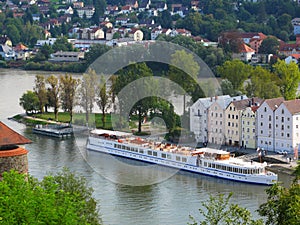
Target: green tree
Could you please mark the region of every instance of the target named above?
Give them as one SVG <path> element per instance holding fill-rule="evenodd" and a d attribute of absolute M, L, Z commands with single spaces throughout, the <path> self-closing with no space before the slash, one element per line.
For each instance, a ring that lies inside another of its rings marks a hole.
<path fill-rule="evenodd" d="M 59 95 L 60 91 L 59 86 L 59 81 L 57 77 L 53 75 L 49 76 L 46 81 L 50 86 L 47 90 L 48 96 L 48 102 L 49 106 L 53 107 L 54 109 L 55 121 L 58 121 L 58 117 L 59 107 L 60 106 L 59 101 Z"/>
<path fill-rule="evenodd" d="M 44 111 L 44 107 L 46 106 L 48 98 L 47 97 L 47 92 L 46 88 L 45 77 L 42 75 L 36 75 L 35 82 L 34 90 L 38 97 L 39 103 L 39 110 L 42 114 Z"/>
<path fill-rule="evenodd" d="M 300 82 L 300 72 L 297 64 L 293 62 L 286 64 L 284 60 L 278 60 L 278 62 L 273 65 L 273 69 L 275 74 L 280 78 L 280 90 L 283 97 L 287 100 L 291 100 L 296 98 L 296 94 L 299 82 Z"/>
<path fill-rule="evenodd" d="M 247 225 L 263 225 L 263 220 L 256 220 L 252 219 L 251 213 L 246 209 L 239 206 L 237 204 L 229 203 L 232 193 L 226 197 L 222 194 L 220 194 L 216 197 L 210 196 L 209 201 L 202 204 L 204 209 L 200 208 L 199 211 L 204 218 L 202 221 L 197 222 L 193 216 L 189 216 L 192 221 L 193 222 L 188 224 L 191 225 L 242 225 L 240 224 Z"/>
<path fill-rule="evenodd" d="M 9 24 L 11 25 L 8 25 L 6 29 L 7 33 L 7 35 L 11 40 L 14 45 L 18 44 L 20 41 L 21 37 L 20 33 L 18 29 L 14 24 Z"/>
<path fill-rule="evenodd" d="M 266 54 L 275 54 L 273 55 L 277 54 L 277 52 L 279 48 L 279 44 L 280 44 L 276 37 L 269 37 L 265 39 L 264 39 L 261 44 L 259 48 L 259 53 Z"/>
<path fill-rule="evenodd" d="M 73 78 L 72 75 L 66 74 L 64 76 L 60 76 L 60 91 L 61 95 L 60 98 L 62 106 L 62 109 L 63 107 L 64 111 L 69 112 L 70 116 L 70 123 L 72 122 L 73 116 L 73 109 L 75 105 L 76 90 L 79 84 L 79 80 Z"/>
<path fill-rule="evenodd" d="M 13 171 L 3 173 L 2 181 L 0 183 L 0 193 L 2 197 L 0 199 L 0 223 L 6 225 L 29 224 L 89 224 L 98 225 L 102 223 L 97 206 L 96 201 L 92 196 L 93 190 L 88 187 L 84 178 L 79 177 L 67 170 L 54 175 L 45 176 L 42 181 L 39 181 L 35 178 L 29 175 L 24 175 Z"/>
<path fill-rule="evenodd" d="M 112 48 L 108 46 L 103 44 L 94 44 L 96 45 L 92 45 L 91 49 L 90 47 L 89 53 L 88 51 L 85 55 L 85 57 L 87 65 L 90 65 L 92 63 L 99 57 L 103 54 L 110 50 Z"/>
<path fill-rule="evenodd" d="M 233 96 L 235 95 L 235 91 L 231 82 L 227 79 L 223 79 L 220 84 L 222 94 L 224 95 L 228 95 Z"/>
<path fill-rule="evenodd" d="M 194 56 L 190 53 L 188 53 L 184 50 L 178 50 L 172 55 L 171 56 L 171 64 L 169 68 L 169 73 L 168 77 L 173 81 L 180 85 L 187 93 L 193 93 L 193 90 L 196 88 L 197 84 L 198 74 L 200 70 L 200 68 L 199 64 L 195 61 Z M 183 102 L 183 112 L 185 112 L 186 106 L 186 93 L 181 93 L 179 94 L 183 94 L 184 99 Z"/>
<path fill-rule="evenodd" d="M 110 107 L 111 99 L 110 95 L 107 89 L 107 85 L 104 76 L 101 76 L 101 77 L 98 94 L 97 99 L 97 103 L 99 107 L 102 112 L 102 124 L 103 128 L 105 127 L 105 123 L 106 113 L 107 109 Z"/>
<path fill-rule="evenodd" d="M 89 114 L 93 113 L 92 112 L 95 101 L 97 86 L 97 76 L 95 71 L 90 69 L 89 69 L 87 73 L 83 74 L 82 80 L 79 91 L 80 104 L 83 108 L 86 114 L 86 121 L 88 124 L 89 120 Z"/>
<path fill-rule="evenodd" d="M 279 79 L 278 78 L 278 77 L 269 71 L 259 66 L 258 66 L 253 69 L 251 73 L 250 80 L 247 84 L 245 90 L 246 88 L 246 93 L 248 97 L 259 97 L 263 99 L 267 99 L 279 97 L 281 96 L 280 89 L 280 88 L 277 84 Z"/>
<path fill-rule="evenodd" d="M 261 205 L 258 211 L 260 215 L 266 217 L 266 225 L 298 225 L 300 220 L 300 183 L 294 182 L 290 188 L 285 188 L 277 184 L 272 185 L 269 189 L 266 190 L 268 197 L 267 202 Z"/>
<path fill-rule="evenodd" d="M 252 68 L 250 65 L 246 65 L 246 64 L 239 60 L 234 60 L 232 61 L 227 61 L 221 66 L 217 67 L 217 71 L 223 79 L 227 79 L 232 83 L 233 87 L 234 90 L 239 91 L 244 91 L 244 87 L 243 86 L 245 81 L 250 75 Z"/>
<path fill-rule="evenodd" d="M 26 91 L 28 92 L 24 93 L 20 99 L 20 103 L 19 103 L 23 108 L 26 112 L 26 114 L 30 113 L 31 112 L 36 112 L 39 108 L 39 102 L 38 97 L 36 93 L 32 91 Z"/>
<path fill-rule="evenodd" d="M 61 51 L 72 51 L 74 50 L 72 44 L 68 42 L 67 38 L 65 37 L 59 37 L 61 38 L 57 38 L 52 47 L 52 48 L 54 52 Z"/>
<path fill-rule="evenodd" d="M 125 113 L 129 113 L 129 116 L 134 115 L 138 115 L 138 132 L 141 133 L 141 128 L 142 122 L 144 118 L 147 114 L 152 105 L 152 99 L 150 97 L 142 99 L 139 98 L 145 93 L 148 94 L 155 88 L 153 81 L 145 80 L 144 84 L 138 83 L 140 85 L 132 85 L 133 82 L 141 78 L 147 78 L 153 77 L 153 74 L 149 67 L 144 63 L 136 63 L 128 66 L 119 71 L 114 88 L 115 95 L 119 96 L 118 97 L 121 115 L 125 117 Z M 126 92 L 121 95 L 118 95 L 125 87 L 127 87 Z M 131 106 L 133 99 L 137 99 L 133 106 L 129 110 L 128 106 Z"/>

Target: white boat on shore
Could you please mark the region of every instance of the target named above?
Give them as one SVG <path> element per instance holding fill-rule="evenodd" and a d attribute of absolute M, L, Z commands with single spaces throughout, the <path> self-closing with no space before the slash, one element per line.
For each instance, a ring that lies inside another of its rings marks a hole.
<path fill-rule="evenodd" d="M 187 171 L 216 177 L 235 181 L 256 184 L 271 185 L 277 182 L 278 178 L 276 174 L 266 170 L 267 163 L 248 162 L 238 158 L 234 158 L 228 151 L 209 148 L 198 148 L 186 147 L 165 143 L 157 142 L 133 136 L 132 134 L 117 131 L 101 130 L 96 129 L 96 130 L 91 131 L 87 144 L 87 149 L 90 150 L 128 158 L 141 161 L 184 170 Z"/>

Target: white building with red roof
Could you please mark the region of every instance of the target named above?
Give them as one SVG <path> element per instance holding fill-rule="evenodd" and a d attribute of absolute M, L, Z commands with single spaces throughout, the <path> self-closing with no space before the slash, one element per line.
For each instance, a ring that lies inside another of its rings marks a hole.
<path fill-rule="evenodd" d="M 237 53 L 233 53 L 232 56 L 233 59 L 238 59 L 242 61 L 248 62 L 251 61 L 251 58 L 254 53 L 255 55 L 255 50 L 250 47 L 244 43 L 242 43 L 239 48 L 239 52 Z"/>

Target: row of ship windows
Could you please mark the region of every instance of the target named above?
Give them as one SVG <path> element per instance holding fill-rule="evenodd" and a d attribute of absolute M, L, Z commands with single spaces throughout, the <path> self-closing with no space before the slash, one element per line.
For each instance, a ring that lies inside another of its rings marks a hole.
<path fill-rule="evenodd" d="M 115 149 L 116 148 L 125 150 L 135 152 L 144 154 L 144 150 L 143 149 L 139 149 L 135 147 L 131 147 L 119 144 L 114 144 Z M 158 153 L 159 152 L 148 150 L 147 153 L 148 155 L 157 157 Z M 187 158 L 185 157 L 176 156 L 176 161 L 178 161 L 187 162 Z M 161 157 L 164 158 L 171 159 L 171 155 L 166 153 L 161 153 Z"/>
<path fill-rule="evenodd" d="M 231 172 L 243 174 L 258 174 L 260 173 L 260 169 L 248 169 L 238 168 L 227 166 L 217 164 L 213 163 L 204 162 L 204 166 L 207 167 L 211 168 L 218 169 Z"/>

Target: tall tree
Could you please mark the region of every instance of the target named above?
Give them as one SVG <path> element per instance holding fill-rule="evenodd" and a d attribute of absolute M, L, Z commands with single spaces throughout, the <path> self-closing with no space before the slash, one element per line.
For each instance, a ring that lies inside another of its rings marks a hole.
<path fill-rule="evenodd" d="M 153 73 L 145 63 L 136 63 L 128 66 L 119 71 L 115 86 L 115 93 L 118 97 L 121 115 L 125 117 L 125 113 L 129 113 L 129 116 L 134 115 L 134 114 L 138 116 L 138 132 L 141 132 L 141 127 L 144 116 L 146 116 L 151 105 L 150 102 L 152 98 L 141 98 L 145 93 L 147 94 L 151 93 L 152 88 L 155 88 L 152 82 L 146 82 L 150 80 L 148 80 L 142 83 L 138 83 L 138 85 L 133 85 L 136 80 L 137 82 L 139 78 L 153 77 Z M 122 93 L 122 95 L 117 95 L 126 87 L 126 93 Z M 127 107 L 132 106 L 131 109 Z"/>
<path fill-rule="evenodd" d="M 110 95 L 107 89 L 107 84 L 105 79 L 104 76 L 101 76 L 101 78 L 99 86 L 97 99 L 97 103 L 99 107 L 102 112 L 102 124 L 103 128 L 105 127 L 106 113 L 108 108 L 110 107 L 111 99 Z"/>
<path fill-rule="evenodd" d="M 245 89 L 248 97 L 259 97 L 265 99 L 280 97 L 281 95 L 280 91 L 280 87 L 278 86 L 278 82 L 279 80 L 277 76 L 270 72 L 270 71 L 259 66 L 258 66 L 253 69 L 251 73 L 250 80 L 247 84 Z"/>
<path fill-rule="evenodd" d="M 218 67 L 217 70 L 220 75 L 223 79 L 227 79 L 232 83 L 234 90 L 239 91 L 243 91 L 244 89 L 243 85 L 245 81 L 250 75 L 252 68 L 250 65 L 246 65 L 246 64 L 239 60 L 234 60 L 232 61 L 226 61 L 223 65 Z"/>
<path fill-rule="evenodd" d="M 54 175 L 46 175 L 41 181 L 29 175 L 20 174 L 14 171 L 4 173 L 0 185 L 1 199 L 0 197 L 1 219 L 1 224 L 7 225 L 28 224 L 89 224 L 98 225 L 102 224 L 97 205 L 97 201 L 92 197 L 93 189 L 87 186 L 85 178 L 79 177 L 67 170 L 64 171 Z"/>
<path fill-rule="evenodd" d="M 50 86 L 48 89 L 48 102 L 49 106 L 53 107 L 54 109 L 55 120 L 58 121 L 58 117 L 59 107 L 60 106 L 59 101 L 59 95 L 60 91 L 59 86 L 59 81 L 57 77 L 53 75 L 49 76 L 46 81 Z"/>
<path fill-rule="evenodd" d="M 96 94 L 97 86 L 97 76 L 95 71 L 90 69 L 89 68 L 88 72 L 83 75 L 82 80 L 79 91 L 80 103 L 80 104 L 83 108 L 86 114 L 86 121 L 88 124 L 89 120 L 89 114 L 91 114 L 94 106 Z"/>
<path fill-rule="evenodd" d="M 226 197 L 222 193 L 215 197 L 210 195 L 209 201 L 202 204 L 204 209 L 200 208 L 199 211 L 202 216 L 203 216 L 203 220 L 198 223 L 193 216 L 189 216 L 193 223 L 189 223 L 189 225 L 241 225 L 239 224 L 248 225 L 263 225 L 263 220 L 256 220 L 252 219 L 251 212 L 246 209 L 239 206 L 237 204 L 231 203 L 229 201 L 232 195 L 232 193 Z"/>
<path fill-rule="evenodd" d="M 195 60 L 193 55 L 189 53 L 188 53 L 184 50 L 177 50 L 171 57 L 171 64 L 169 68 L 169 75 L 168 75 L 170 79 L 180 85 L 186 92 L 191 94 L 196 87 L 197 86 L 197 82 L 198 74 L 200 70 L 200 66 L 199 65 Z M 186 106 L 186 93 L 181 93 L 179 94 L 183 94 L 183 112 L 185 112 Z"/>
<path fill-rule="evenodd" d="M 34 90 L 38 97 L 39 101 L 39 109 L 42 114 L 44 111 L 44 107 L 46 106 L 47 102 L 47 93 L 45 81 L 45 77 L 42 75 L 36 75 L 35 82 Z"/>
<path fill-rule="evenodd" d="M 19 103 L 23 108 L 26 112 L 26 114 L 30 113 L 31 112 L 36 112 L 39 108 L 39 101 L 37 96 L 35 92 L 31 91 L 26 91 L 28 92 L 24 93 L 20 99 L 20 103 Z"/>
<path fill-rule="evenodd" d="M 299 68 L 297 64 L 293 62 L 286 64 L 284 60 L 280 60 L 272 66 L 275 74 L 280 78 L 280 90 L 283 97 L 287 100 L 295 99 L 296 98 L 296 94 L 299 82 L 300 82 L 300 73 Z"/>
<path fill-rule="evenodd" d="M 300 213 L 299 215 L 300 209 L 300 183 L 294 182 L 290 188 L 285 188 L 277 184 L 272 185 L 269 189 L 266 190 L 268 197 L 267 202 L 261 205 L 258 211 L 260 215 L 266 217 L 265 225 L 295 225 L 299 224 L 300 218 Z"/>
<path fill-rule="evenodd" d="M 261 44 L 259 48 L 259 53 L 268 54 L 275 54 L 273 55 L 277 54 L 277 52 L 279 48 L 279 44 L 280 44 L 276 37 L 269 37 L 265 39 L 264 39 Z"/>
<path fill-rule="evenodd" d="M 60 76 L 60 87 L 61 95 L 60 99 L 61 99 L 62 108 L 67 112 L 69 112 L 70 116 L 70 123 L 72 123 L 73 117 L 73 109 L 75 105 L 76 90 L 79 84 L 79 80 L 73 78 L 72 75 L 66 74 L 64 76 Z"/>

